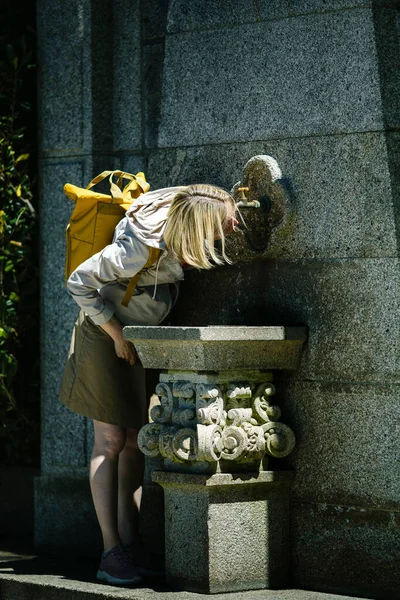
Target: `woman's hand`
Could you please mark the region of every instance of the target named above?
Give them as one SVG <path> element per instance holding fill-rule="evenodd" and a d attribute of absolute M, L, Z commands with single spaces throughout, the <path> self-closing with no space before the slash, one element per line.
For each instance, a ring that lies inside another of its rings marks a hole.
<path fill-rule="evenodd" d="M 135 364 L 137 356 L 133 344 L 125 339 L 121 338 L 120 340 L 114 340 L 114 344 L 116 355 L 120 358 L 124 359 L 131 365 Z"/>
<path fill-rule="evenodd" d="M 137 356 L 136 352 L 132 343 L 124 339 L 122 335 L 123 326 L 114 315 L 109 321 L 101 325 L 102 329 L 113 339 L 116 355 L 120 358 L 124 359 L 132 365 L 135 364 Z"/>

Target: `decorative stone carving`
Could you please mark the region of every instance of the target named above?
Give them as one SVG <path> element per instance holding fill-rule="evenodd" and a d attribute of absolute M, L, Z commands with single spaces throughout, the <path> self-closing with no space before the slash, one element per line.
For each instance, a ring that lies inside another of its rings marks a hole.
<path fill-rule="evenodd" d="M 193 461 L 197 459 L 198 452 L 197 450 L 198 442 L 196 433 L 193 429 L 187 428 L 183 428 L 178 430 L 175 434 L 173 438 L 173 451 L 176 458 L 183 461 Z"/>
<path fill-rule="evenodd" d="M 169 385 L 163 383 L 159 383 L 156 388 L 155 392 L 159 396 L 160 400 L 160 404 L 153 407 L 151 411 L 151 417 L 154 422 L 163 423 L 169 422 L 171 420 L 173 407 L 173 398 L 172 391 Z"/>
<path fill-rule="evenodd" d="M 227 426 L 223 431 L 222 435 L 222 439 L 223 449 L 221 454 L 221 458 L 225 460 L 238 460 L 245 451 L 247 446 L 247 438 L 246 434 L 242 428 L 233 426 Z"/>
<path fill-rule="evenodd" d="M 240 458 L 240 463 L 252 462 L 260 460 L 264 457 L 266 448 L 265 443 L 264 432 L 262 427 L 254 426 L 249 423 L 243 423 L 242 426 L 247 436 L 247 446 L 245 450 Z"/>
<path fill-rule="evenodd" d="M 156 393 L 160 399 L 160 405 L 152 408 L 151 415 L 154 422 L 146 425 L 140 430 L 138 440 L 139 446 L 143 453 L 152 457 L 160 455 L 170 461 L 190 466 L 200 463 L 221 463 L 241 465 L 242 470 L 248 462 L 250 468 L 254 470 L 254 464 L 262 461 L 266 455 L 280 458 L 289 454 L 295 446 L 295 437 L 293 431 L 285 424 L 279 422 L 281 412 L 279 407 L 271 404 L 271 399 L 276 390 L 270 381 L 257 385 L 245 382 L 241 383 L 199 383 L 183 381 L 163 381 L 156 386 Z"/>
<path fill-rule="evenodd" d="M 277 422 L 271 422 L 263 425 L 262 428 L 264 435 L 266 446 L 266 452 L 270 455 L 279 458 L 286 456 L 292 451 L 295 445 L 295 436 L 291 428 L 284 424 Z"/>
<path fill-rule="evenodd" d="M 248 422 L 249 424 L 252 416 L 252 408 L 231 408 L 227 414 L 227 418 L 228 422 L 233 426 L 238 427 L 243 423 Z"/>
<path fill-rule="evenodd" d="M 175 434 L 179 432 L 180 428 L 175 425 L 168 425 L 163 427 L 160 431 L 159 438 L 159 446 L 160 454 L 165 458 L 174 461 L 176 457 L 180 460 L 180 457 L 177 457 L 174 452 L 174 440 Z"/>
<path fill-rule="evenodd" d="M 255 393 L 253 403 L 253 413 L 256 420 L 261 423 L 280 420 L 279 419 L 281 415 L 281 409 L 277 406 L 271 406 L 269 399 L 269 397 L 275 394 L 275 386 L 271 383 L 266 384 L 261 384 Z"/>
<path fill-rule="evenodd" d="M 197 461 L 216 462 L 220 460 L 223 448 L 222 433 L 222 428 L 218 425 L 197 425 L 198 445 L 198 454 Z"/>
<path fill-rule="evenodd" d="M 223 398 L 221 391 L 217 386 L 206 384 L 199 384 L 197 387 L 196 400 L 197 416 L 198 422 L 205 425 L 220 424 L 222 419 L 225 419 Z"/>
<path fill-rule="evenodd" d="M 138 437 L 138 444 L 142 452 L 146 455 L 150 457 L 155 457 L 160 455 L 159 441 L 161 430 L 163 429 L 163 425 L 156 423 L 149 423 L 142 427 L 139 432 Z"/>
<path fill-rule="evenodd" d="M 189 382 L 176 382 L 173 384 L 172 393 L 173 397 L 176 398 L 172 414 L 172 422 L 184 427 L 196 427 L 196 408 L 195 393 L 196 395 L 195 385 Z"/>

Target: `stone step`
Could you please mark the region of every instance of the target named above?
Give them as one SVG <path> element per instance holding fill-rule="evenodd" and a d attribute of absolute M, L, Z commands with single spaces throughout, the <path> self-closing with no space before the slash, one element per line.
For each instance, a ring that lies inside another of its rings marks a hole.
<path fill-rule="evenodd" d="M 206 595 L 181 591 L 172 591 L 166 587 L 162 579 L 154 578 L 145 580 L 140 587 L 130 588 L 120 588 L 97 583 L 94 578 L 97 567 L 97 561 L 72 557 L 65 557 L 13 552 L 2 550 L 0 554 L 0 600 L 100 600 L 104 599 L 155 600 L 164 600 L 164 596 L 169 600 L 204 600 Z M 321 592 L 293 589 L 283 590 L 262 590 L 211 595 L 213 600 L 366 600 L 359 598 Z"/>

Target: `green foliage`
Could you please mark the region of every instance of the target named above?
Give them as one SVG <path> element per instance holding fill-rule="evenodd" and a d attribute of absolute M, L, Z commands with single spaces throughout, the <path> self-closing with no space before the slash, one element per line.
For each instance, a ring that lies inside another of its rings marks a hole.
<path fill-rule="evenodd" d="M 24 114 L 32 108 L 25 96 L 24 82 L 31 68 L 31 52 L 27 50 L 25 39 L 20 38 L 17 49 L 7 44 L 0 63 L 0 458 L 9 463 L 31 463 L 39 437 L 38 410 L 38 348 L 28 360 L 26 353 L 30 345 L 27 341 L 37 326 L 35 322 L 38 310 L 37 302 L 37 267 L 35 263 L 35 250 L 36 218 L 33 203 L 33 185 L 29 174 L 30 159 L 29 142 L 27 141 Z"/>

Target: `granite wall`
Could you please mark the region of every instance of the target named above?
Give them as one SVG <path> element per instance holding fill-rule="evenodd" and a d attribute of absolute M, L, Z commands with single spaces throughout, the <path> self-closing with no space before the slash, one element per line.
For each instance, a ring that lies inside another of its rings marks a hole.
<path fill-rule="evenodd" d="M 134 171 L 144 168 L 154 188 L 203 181 L 229 188 L 240 179 L 242 166 L 253 155 L 267 153 L 276 157 L 290 186 L 291 227 L 273 237 L 269 248 L 261 253 L 238 239 L 230 246 L 236 265 L 205 273 L 189 272 L 173 317 L 176 324 L 307 324 L 310 334 L 300 371 L 277 381 L 285 418 L 298 435 L 298 447 L 286 465 L 297 472 L 292 501 L 293 585 L 386 598 L 395 597 L 400 577 L 399 378 L 399 164 L 399 2 L 355 0 L 227 0 L 223 2 L 187 1 L 70 0 L 69 4 L 38 0 L 41 159 L 43 422 L 42 476 L 36 482 L 36 543 L 49 546 L 63 539 L 66 547 L 78 544 L 88 552 L 99 543 L 85 476 L 92 435 L 89 422 L 66 411 L 56 397 L 75 311 L 66 294 L 63 278 L 64 241 L 63 232 L 71 207 L 62 193 L 63 182 L 86 183 L 96 173 L 112 166 Z"/>

